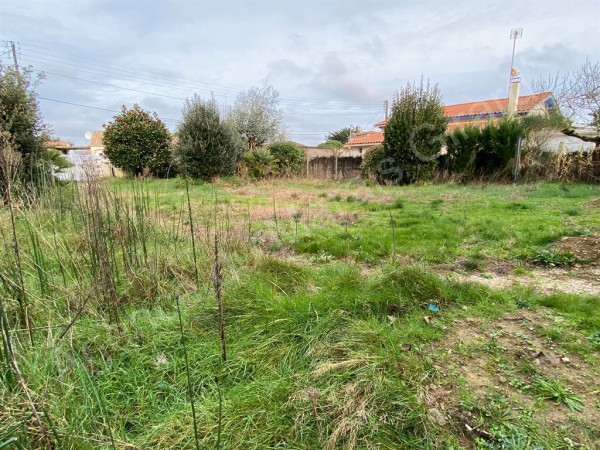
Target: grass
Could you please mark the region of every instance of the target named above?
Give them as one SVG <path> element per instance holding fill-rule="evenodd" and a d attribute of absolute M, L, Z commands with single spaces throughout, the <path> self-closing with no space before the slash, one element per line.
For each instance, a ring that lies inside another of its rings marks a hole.
<path fill-rule="evenodd" d="M 571 390 L 563 386 L 559 380 L 549 380 L 541 377 L 537 377 L 534 379 L 533 390 L 540 398 L 554 400 L 567 406 L 570 410 L 577 411 L 583 411 L 583 403 L 580 397 Z"/>
<path fill-rule="evenodd" d="M 591 337 L 600 327 L 600 302 L 588 296 L 561 294 L 546 295 L 523 288 L 495 290 L 440 275 L 436 265 L 464 259 L 466 269 L 477 270 L 496 259 L 528 261 L 571 230 L 591 230 L 600 224 L 600 212 L 581 205 L 600 195 L 598 186 L 572 184 L 567 191 L 554 184 L 519 186 L 475 186 L 369 187 L 358 184 L 289 180 L 272 183 L 241 184 L 227 180 L 210 184 L 179 180 L 115 181 L 103 186 L 60 185 L 31 208 L 16 211 L 16 231 L 21 243 L 23 282 L 30 303 L 34 345 L 19 324 L 18 289 L 4 276 L 2 300 L 11 341 L 25 379 L 62 449 L 157 448 L 182 449 L 198 447 L 245 448 L 458 448 L 534 441 L 550 447 L 557 441 L 530 417 L 504 415 L 512 407 L 497 398 L 486 406 L 488 437 L 463 435 L 464 424 L 440 425 L 431 420 L 422 393 L 438 372 L 432 358 L 438 351 L 446 355 L 445 340 L 455 321 L 467 317 L 493 319 L 521 307 L 549 307 L 569 323 L 547 333 L 555 338 L 571 330 Z M 0 445 L 14 438 L 25 448 L 44 448 L 41 431 L 33 421 L 22 391 L 10 381 L 10 371 L 0 358 Z M 546 379 L 535 386 L 535 395 L 565 403 L 577 410 L 577 394 Z M 9 215 L 0 211 L 0 227 L 4 237 L 0 273 L 14 273 Z M 215 241 L 223 275 L 221 317 L 213 285 Z M 598 350 L 591 341 L 571 348 L 593 359 Z M 502 349 L 493 343 L 483 348 L 490 357 L 502 357 Z M 220 317 L 226 335 L 227 359 L 221 357 Z M 439 307 L 438 313 L 427 309 L 430 302 Z"/>

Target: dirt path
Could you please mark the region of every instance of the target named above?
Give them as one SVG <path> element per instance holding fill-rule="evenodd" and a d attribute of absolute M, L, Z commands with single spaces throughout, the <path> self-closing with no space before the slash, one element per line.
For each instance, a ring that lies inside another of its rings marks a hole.
<path fill-rule="evenodd" d="M 547 269 L 535 268 L 525 275 L 518 275 L 511 273 L 496 273 L 492 272 L 460 274 L 452 271 L 451 275 L 462 281 L 474 282 L 482 284 L 495 289 L 504 289 L 519 285 L 530 287 L 544 293 L 562 292 L 574 294 L 600 295 L 600 266 L 584 266 L 571 268 L 553 268 Z"/>

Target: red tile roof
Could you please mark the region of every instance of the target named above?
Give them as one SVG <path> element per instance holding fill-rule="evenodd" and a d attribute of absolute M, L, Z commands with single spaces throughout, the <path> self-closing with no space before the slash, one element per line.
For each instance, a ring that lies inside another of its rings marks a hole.
<path fill-rule="evenodd" d="M 103 137 L 104 131 L 102 131 L 96 130 L 92 132 L 92 135 L 90 141 L 90 147 L 103 147 Z"/>
<path fill-rule="evenodd" d="M 444 112 L 448 118 L 485 115 L 501 113 L 506 113 L 508 108 L 508 98 L 498 99 L 450 105 L 444 107 Z M 519 97 L 518 106 L 518 113 L 526 113 L 530 111 L 535 107 L 549 98 L 553 96 L 551 92 L 524 96 Z"/>
<path fill-rule="evenodd" d="M 506 113 L 508 108 L 508 98 L 488 100 L 451 105 L 443 106 L 445 114 L 449 119 L 464 117 L 489 115 Z M 518 108 L 518 113 L 526 113 L 553 96 L 551 92 L 543 93 L 524 96 L 519 97 Z M 376 127 L 384 127 L 388 121 L 383 120 L 375 124 Z"/>
<path fill-rule="evenodd" d="M 349 146 L 362 145 L 379 144 L 383 142 L 383 132 L 377 131 L 367 131 L 363 132 L 357 132 L 352 134 L 347 144 Z"/>
<path fill-rule="evenodd" d="M 70 142 L 57 140 L 58 141 L 46 141 L 45 143 L 46 147 L 51 148 L 62 148 L 69 147 L 71 146 Z"/>

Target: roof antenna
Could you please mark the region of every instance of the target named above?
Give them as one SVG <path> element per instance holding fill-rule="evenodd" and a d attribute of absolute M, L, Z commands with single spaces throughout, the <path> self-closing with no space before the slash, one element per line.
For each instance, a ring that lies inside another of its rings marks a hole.
<path fill-rule="evenodd" d="M 512 74 L 516 73 L 518 74 L 514 68 L 514 58 L 516 45 L 516 41 L 517 39 L 521 39 L 523 35 L 523 29 L 524 28 L 520 27 L 511 30 L 510 39 L 513 40 L 513 46 L 511 64 L 510 68 L 509 83 L 509 94 L 510 92 L 510 84 L 512 80 L 514 75 Z"/>

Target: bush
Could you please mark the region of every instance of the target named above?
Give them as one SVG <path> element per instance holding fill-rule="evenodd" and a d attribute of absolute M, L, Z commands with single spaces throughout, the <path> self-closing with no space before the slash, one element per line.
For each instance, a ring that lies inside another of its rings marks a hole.
<path fill-rule="evenodd" d="M 385 155 L 382 145 L 378 145 L 367 150 L 364 155 L 363 160 L 361 164 L 361 170 L 363 177 L 370 179 L 375 179 L 379 181 L 381 177 L 379 172 L 381 168 Z"/>
<path fill-rule="evenodd" d="M 286 176 L 299 174 L 301 172 L 304 153 L 298 144 L 290 141 L 282 141 L 271 144 L 268 148 L 270 153 L 274 157 L 273 168 L 273 174 L 280 176 Z"/>
<path fill-rule="evenodd" d="M 481 129 L 473 126 L 468 126 L 464 128 L 458 128 L 448 135 L 446 143 L 447 147 L 447 153 L 442 157 L 441 162 L 442 168 L 452 173 L 465 175 L 470 174 L 474 171 L 474 164 L 477 153 L 480 151 L 481 141 Z"/>
<path fill-rule="evenodd" d="M 272 175 L 275 159 L 271 153 L 268 148 L 262 147 L 257 147 L 244 153 L 244 161 L 250 177 L 261 179 Z"/>
<path fill-rule="evenodd" d="M 461 129 L 457 129 L 447 136 L 447 153 L 441 163 L 442 168 L 447 170 L 454 174 L 491 176 L 496 175 L 506 175 L 511 173 L 518 140 L 527 134 L 527 130 L 519 120 L 508 118 L 504 118 L 495 124 L 491 122 L 482 128 L 469 126 Z"/>
<path fill-rule="evenodd" d="M 175 156 L 178 169 L 184 174 L 193 178 L 209 180 L 217 176 L 228 176 L 234 173 L 237 159 L 241 153 L 242 145 L 229 125 L 222 121 L 215 102 L 210 100 L 205 101 L 195 96 L 190 100 L 186 101 L 183 111 L 183 119 L 177 130 L 178 143 L 176 149 Z"/>
<path fill-rule="evenodd" d="M 379 172 L 382 177 L 395 183 L 404 184 L 431 178 L 437 165 L 437 157 L 441 150 L 444 133 L 448 124 L 442 107 L 440 91 L 436 86 L 431 87 L 421 81 L 420 85 L 409 84 L 396 94 L 392 107 L 392 115 L 386 126 L 383 147 L 385 157 L 382 161 Z"/>
<path fill-rule="evenodd" d="M 133 108 L 128 109 L 123 105 L 121 114 L 115 116 L 112 122 L 105 124 L 105 132 L 103 138 L 105 149 L 105 154 L 114 166 L 119 168 L 131 175 L 138 176 L 148 171 L 155 176 L 164 176 L 168 175 L 171 164 L 170 142 L 171 138 L 168 130 L 164 123 L 159 119 L 156 113 L 149 113 L 136 104 Z"/>
<path fill-rule="evenodd" d="M 474 164 L 476 172 L 483 175 L 490 175 L 496 173 L 510 173 L 510 169 L 509 165 L 513 160 L 519 138 L 525 137 L 525 129 L 518 120 L 509 118 L 504 118 L 497 124 L 489 124 L 485 127 L 481 129 L 481 139 L 480 150 L 476 155 Z"/>

